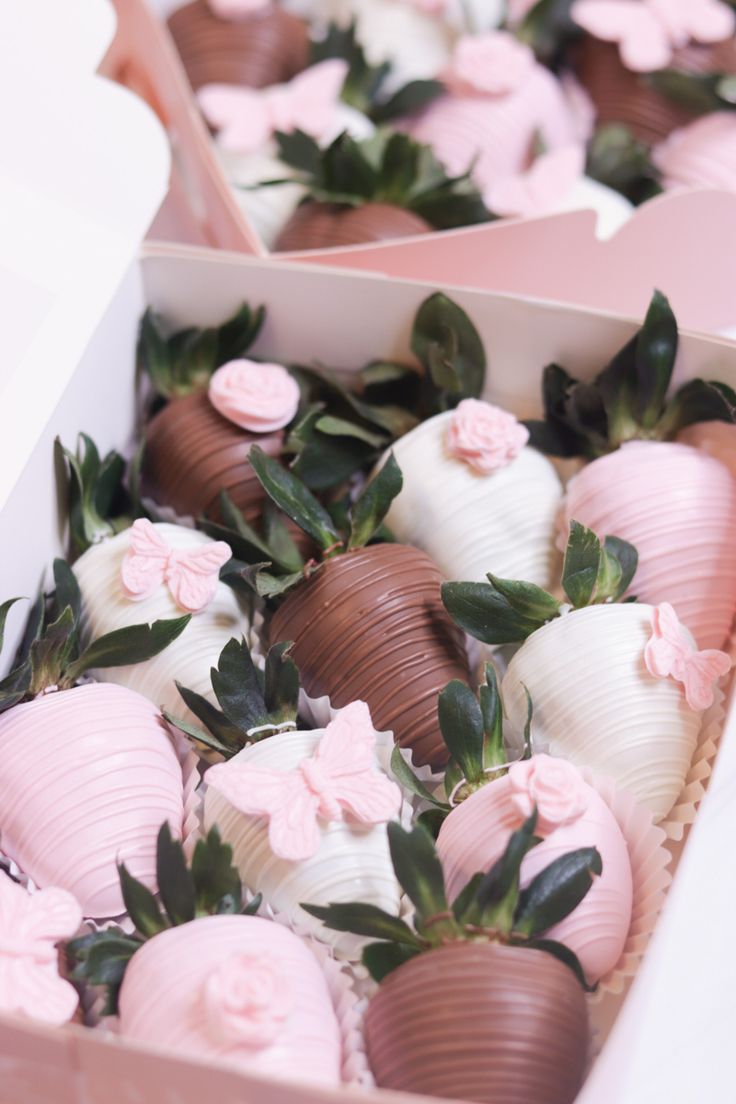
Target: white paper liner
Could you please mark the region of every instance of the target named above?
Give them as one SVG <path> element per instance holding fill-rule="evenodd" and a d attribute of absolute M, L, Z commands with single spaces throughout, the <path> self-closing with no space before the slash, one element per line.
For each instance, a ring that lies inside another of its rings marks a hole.
<path fill-rule="evenodd" d="M 685 781 L 683 789 L 674 806 L 660 824 L 668 839 L 675 841 L 681 841 L 687 828 L 694 821 L 698 807 L 705 793 L 707 782 L 712 771 L 726 714 L 725 703 L 726 694 L 722 688 L 716 686 L 713 705 L 704 712 L 696 748 Z"/>
<path fill-rule="evenodd" d="M 585 780 L 600 796 L 611 811 L 625 839 L 630 857 L 633 885 L 632 912 L 629 929 L 621 956 L 613 968 L 599 980 L 597 991 L 589 997 L 593 1003 L 599 1001 L 605 993 L 621 993 L 628 978 L 633 977 L 637 971 L 657 922 L 672 876 L 668 868 L 672 855 L 665 845 L 666 834 L 661 825 L 655 825 L 650 810 L 636 802 L 632 794 L 616 785 L 615 780 L 584 769 L 582 773 Z"/>

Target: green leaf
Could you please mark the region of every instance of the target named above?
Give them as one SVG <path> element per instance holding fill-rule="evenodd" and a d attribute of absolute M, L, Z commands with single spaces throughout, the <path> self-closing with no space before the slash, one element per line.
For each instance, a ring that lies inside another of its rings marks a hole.
<path fill-rule="evenodd" d="M 503 854 L 480 881 L 476 894 L 480 925 L 497 928 L 506 933 L 511 931 L 518 908 L 520 889 L 520 871 L 522 863 L 527 854 L 540 840 L 534 835 L 537 819 L 536 808 L 519 829 L 512 833 Z"/>
<path fill-rule="evenodd" d="M 723 91 L 728 92 L 728 85 L 724 85 L 724 73 L 713 72 L 703 73 L 692 73 L 672 68 L 668 68 L 647 74 L 645 80 L 659 92 L 694 114 L 699 115 L 723 110 L 733 106 L 733 100 L 722 96 Z"/>
<path fill-rule="evenodd" d="M 379 942 L 370 944 L 363 949 L 362 956 L 362 962 L 371 976 L 373 980 L 380 983 L 389 973 L 422 952 L 419 948 L 395 943 Z"/>
<path fill-rule="evenodd" d="M 254 445 L 249 452 L 249 460 L 265 491 L 275 503 L 280 508 L 324 550 L 340 541 L 340 535 L 336 530 L 328 513 L 300 480 L 276 461 L 267 456 L 259 447 Z"/>
<path fill-rule="evenodd" d="M 317 176 L 320 170 L 322 153 L 319 143 L 298 128 L 290 133 L 276 132 L 275 137 L 278 148 L 278 155 L 279 159 L 294 168 L 311 176 Z"/>
<path fill-rule="evenodd" d="M 75 628 L 73 610 L 67 606 L 53 623 L 45 628 L 43 634 L 31 644 L 30 657 L 32 672 L 30 690 L 34 695 L 49 687 L 60 683 L 68 657 L 74 641 Z"/>
<path fill-rule="evenodd" d="M 602 873 L 602 863 L 600 854 L 593 846 L 570 852 L 553 861 L 535 877 L 526 889 L 520 894 L 518 907 L 514 917 L 513 930 L 531 937 L 541 934 L 564 919 L 579 905 L 592 885 L 595 876 Z"/>
<path fill-rule="evenodd" d="M 484 873 L 480 872 L 472 877 L 454 899 L 451 906 L 455 917 L 459 924 L 463 925 L 476 924 L 480 919 L 476 898 L 484 877 Z"/>
<path fill-rule="evenodd" d="M 597 984 L 589 985 L 579 960 L 575 953 L 563 944 L 553 940 L 543 939 L 532 939 L 522 943 L 526 948 L 539 950 L 551 954 L 565 965 L 570 968 L 585 991 L 589 993 L 596 992 Z"/>
<path fill-rule="evenodd" d="M 262 512 L 262 521 L 263 531 L 273 562 L 286 572 L 291 573 L 300 571 L 304 565 L 304 559 L 290 531 L 285 517 L 270 500 L 265 500 Z"/>
<path fill-rule="evenodd" d="M 464 397 L 480 397 L 485 383 L 486 360 L 483 344 L 477 331 L 467 315 L 457 304 L 441 293 L 435 293 L 422 303 L 414 320 L 411 342 L 412 349 L 447 405 L 454 405 Z"/>
<path fill-rule="evenodd" d="M 423 827 L 415 827 L 408 832 L 397 822 L 390 822 L 387 827 L 390 852 L 396 877 L 415 907 L 416 912 L 415 923 L 418 931 L 432 941 L 441 937 L 444 930 L 442 923 L 432 923 L 436 918 L 449 911 L 445 892 L 443 871 L 431 837 Z"/>
<path fill-rule="evenodd" d="M 560 603 L 551 594 L 534 584 L 521 581 L 503 579 L 489 573 L 487 577 L 496 590 L 505 598 L 512 610 L 529 620 L 543 623 L 558 616 Z"/>
<path fill-rule="evenodd" d="M 637 411 L 640 424 L 647 429 L 653 429 L 662 414 L 666 394 L 671 380 L 678 348 L 678 334 L 677 323 L 667 298 L 659 291 L 655 290 L 636 344 L 637 400 Z"/>
<path fill-rule="evenodd" d="M 415 947 L 422 948 L 422 942 L 403 920 L 387 913 L 379 907 L 373 905 L 353 902 L 320 906 L 302 903 L 301 907 L 311 915 L 320 920 L 329 928 L 333 930 L 350 932 L 354 934 L 371 938 L 389 940 Z"/>
<path fill-rule="evenodd" d="M 232 899 L 239 902 L 242 898 L 242 889 L 239 873 L 232 861 L 232 847 L 222 841 L 217 827 L 213 825 L 205 838 L 198 841 L 193 854 L 191 869 L 196 895 L 196 907 L 198 915 L 217 913 L 221 902 L 226 899 Z"/>
<path fill-rule="evenodd" d="M 265 666 L 264 699 L 268 717 L 279 721 L 296 720 L 298 709 L 300 682 L 299 671 L 289 652 L 293 642 L 280 642 L 269 648 L 266 658 Z"/>
<path fill-rule="evenodd" d="M 8 614 L 11 608 L 19 601 L 26 600 L 22 598 L 12 598 L 7 600 L 0 605 L 0 651 L 2 651 L 4 640 L 4 633 Z"/>
<path fill-rule="evenodd" d="M 141 318 L 137 348 L 137 373 L 147 375 L 155 392 L 163 396 L 168 396 L 171 377 L 171 358 L 168 345 L 160 329 L 154 312 L 149 308 Z"/>
<path fill-rule="evenodd" d="M 503 708 L 498 686 L 497 674 L 494 665 L 489 662 L 484 665 L 485 683 L 479 687 L 479 699 L 483 725 L 483 742 L 481 760 L 483 771 L 506 764 L 507 759 L 503 736 Z"/>
<path fill-rule="evenodd" d="M 357 472 L 369 465 L 376 451 L 374 447 L 354 437 L 325 435 L 314 429 L 309 440 L 302 446 L 298 455 L 291 465 L 291 471 L 311 489 L 317 491 L 326 490 L 346 482 Z"/>
<path fill-rule="evenodd" d="M 568 41 L 580 34 L 580 29 L 573 21 L 571 15 L 572 0 L 538 0 L 527 13 L 517 30 L 517 35 L 521 41 L 530 46 L 541 61 L 550 64 L 559 54 L 561 49 Z"/>
<path fill-rule="evenodd" d="M 591 602 L 595 590 L 601 557 L 601 547 L 600 542 L 594 532 L 572 519 L 563 566 L 562 583 L 565 593 L 575 608 L 583 608 Z"/>
<path fill-rule="evenodd" d="M 727 385 L 714 381 L 694 379 L 680 387 L 670 402 L 657 428 L 658 436 L 662 439 L 674 439 L 683 428 L 702 421 L 722 421 L 732 424 L 736 419 L 736 393 Z"/>
<path fill-rule="evenodd" d="M 263 901 L 262 894 L 259 893 L 245 906 L 241 910 L 241 914 L 245 916 L 253 916 L 257 915 Z"/>
<path fill-rule="evenodd" d="M 161 652 L 183 632 L 191 619 L 191 614 L 177 618 L 155 621 L 151 625 L 143 624 L 129 626 L 104 635 L 91 643 L 77 660 L 68 667 L 65 673 L 65 680 L 73 682 L 88 670 L 94 668 L 106 668 L 134 664 L 146 661 Z"/>
<path fill-rule="evenodd" d="M 241 749 L 244 744 L 244 733 L 238 725 L 231 722 L 225 713 L 216 708 L 207 698 L 176 682 L 177 689 L 182 699 L 191 712 L 202 722 L 215 738 L 218 743 L 229 749 L 229 754 Z M 182 726 L 177 723 L 177 728 Z M 186 732 L 186 728 L 181 729 Z"/>
<path fill-rule="evenodd" d="M 387 437 L 383 434 L 376 433 L 345 419 L 335 417 L 331 415 L 325 415 L 318 418 L 315 424 L 315 428 L 327 436 L 353 437 L 370 445 L 375 448 L 384 447 L 388 442 Z"/>
<path fill-rule="evenodd" d="M 433 840 L 436 841 L 443 823 L 447 818 L 451 810 L 449 805 L 445 806 L 444 804 L 423 811 L 417 817 L 415 823 L 419 826 L 423 827 L 430 835 Z"/>
<path fill-rule="evenodd" d="M 633 581 L 638 565 L 638 553 L 635 547 L 629 543 L 615 536 L 609 536 L 605 538 L 603 548 L 606 555 L 614 557 L 620 566 L 620 575 L 616 589 L 610 595 L 612 600 L 617 601 L 621 598 Z"/>
<path fill-rule="evenodd" d="M 237 311 L 216 330 L 216 352 L 215 361 L 217 368 L 235 359 L 242 358 L 257 338 L 262 328 L 266 314 L 266 308 L 261 305 L 253 311 L 248 304 L 243 303 Z"/>
<path fill-rule="evenodd" d="M 36 598 L 28 614 L 24 628 L 22 637 L 15 656 L 14 666 L 19 667 L 29 658 L 31 646 L 42 634 L 46 620 L 46 596 L 42 584 Z M 3 643 L 0 639 L 0 649 Z"/>
<path fill-rule="evenodd" d="M 184 924 L 195 918 L 195 884 L 186 863 L 181 841 L 172 839 L 169 823 L 165 821 L 158 833 L 156 863 L 158 888 L 163 906 L 172 925 Z"/>
<path fill-rule="evenodd" d="M 453 759 L 457 763 L 467 782 L 477 782 L 483 778 L 482 760 L 484 740 L 483 717 L 480 705 L 472 691 L 460 680 L 452 680 L 441 692 L 438 699 L 438 715 L 440 727 L 444 741 Z"/>
<path fill-rule="evenodd" d="M 586 175 L 614 190 L 619 192 L 636 205 L 661 193 L 660 174 L 651 161 L 651 145 L 636 139 L 628 127 L 618 123 L 607 123 L 597 127 L 588 145 Z"/>
<path fill-rule="evenodd" d="M 492 584 L 467 582 L 451 582 L 442 584 L 441 592 L 443 604 L 453 620 L 466 632 L 484 643 L 496 645 L 521 642 L 544 623 L 538 619 L 522 616 L 510 606 L 506 598 L 498 592 Z"/>
<path fill-rule="evenodd" d="M 167 723 L 181 732 L 197 745 L 202 745 L 196 749 L 200 753 L 205 750 L 217 752 L 227 758 L 231 757 L 238 749 L 229 744 L 224 744 L 213 735 L 183 719 L 176 716 L 165 709 L 162 709 L 162 714 Z"/>
<path fill-rule="evenodd" d="M 131 958 L 142 945 L 141 940 L 127 935 L 119 928 L 111 928 L 70 941 L 66 946 L 67 955 L 73 965 L 72 978 L 77 981 L 87 981 L 90 985 L 107 986 L 107 1003 L 103 1014 L 107 1015 L 116 1014 L 118 1010 L 118 995 L 126 970 Z"/>
<path fill-rule="evenodd" d="M 225 645 L 220 654 L 217 667 L 211 669 L 212 686 L 220 706 L 228 719 L 243 733 L 250 729 L 263 723 L 268 719 L 268 713 L 264 699 L 262 686 L 249 649 L 244 639 L 237 640 L 233 638 Z"/>
<path fill-rule="evenodd" d="M 441 81 L 430 79 L 417 79 L 409 82 L 400 88 L 385 101 L 374 106 L 370 112 L 370 116 L 373 122 L 379 125 L 386 123 L 398 118 L 403 118 L 419 111 L 428 106 L 446 92 L 446 87 Z"/>
<path fill-rule="evenodd" d="M 152 893 L 144 884 L 132 877 L 124 863 L 117 865 L 125 908 L 139 933 L 147 939 L 167 929 L 168 925 Z"/>
<path fill-rule="evenodd" d="M 391 771 L 403 789 L 438 808 L 449 811 L 449 805 L 437 799 L 433 795 L 415 775 L 404 758 L 399 747 L 395 746 L 392 752 L 390 761 Z"/>
<path fill-rule="evenodd" d="M 351 514 L 351 528 L 348 549 L 360 548 L 367 545 L 384 520 L 393 501 L 401 491 L 403 483 L 403 476 L 393 454 L 390 452 L 385 462 L 377 474 L 366 486 L 354 505 Z"/>
<path fill-rule="evenodd" d="M 71 609 L 75 628 L 80 624 L 82 599 L 80 589 L 74 572 L 65 560 L 58 558 L 53 561 L 53 571 L 55 586 L 55 603 L 57 611 L 61 613 L 67 606 Z"/>

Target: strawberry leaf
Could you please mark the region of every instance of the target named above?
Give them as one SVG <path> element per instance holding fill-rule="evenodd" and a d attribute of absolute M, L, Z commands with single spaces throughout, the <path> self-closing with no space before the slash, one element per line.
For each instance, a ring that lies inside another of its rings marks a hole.
<path fill-rule="evenodd" d="M 389 973 L 414 957 L 421 953 L 420 949 L 402 944 L 386 942 L 379 942 L 367 945 L 362 951 L 362 962 L 375 982 L 381 982 Z"/>
<path fill-rule="evenodd" d="M 393 454 L 389 453 L 388 457 L 376 476 L 368 483 L 352 508 L 349 544 L 350 549 L 360 548 L 367 545 L 381 525 L 393 501 L 401 491 L 403 482 L 402 474 Z"/>
<path fill-rule="evenodd" d="M 281 509 L 323 549 L 329 548 L 340 540 L 340 535 L 336 530 L 328 513 L 300 480 L 280 464 L 269 457 L 257 446 L 252 446 L 249 455 L 249 460 L 264 489 L 277 506 Z"/>
<path fill-rule="evenodd" d="M 595 876 L 602 873 L 602 863 L 600 854 L 593 846 L 572 851 L 555 860 L 542 870 L 520 894 L 517 908 L 513 918 L 513 931 L 532 937 L 540 935 L 569 915 L 583 899 L 592 885 Z"/>
<path fill-rule="evenodd" d="M 165 821 L 158 833 L 156 860 L 157 881 L 162 904 L 172 925 L 184 924 L 195 918 L 195 885 L 191 874 L 187 867 L 181 841 L 172 839 L 169 823 Z"/>
<path fill-rule="evenodd" d="M 160 653 L 182 633 L 191 619 L 191 614 L 174 619 L 154 621 L 151 625 L 143 624 L 129 626 L 104 635 L 91 643 L 77 660 L 67 667 L 64 673 L 65 681 L 71 684 L 90 668 L 107 668 L 143 662 Z"/>

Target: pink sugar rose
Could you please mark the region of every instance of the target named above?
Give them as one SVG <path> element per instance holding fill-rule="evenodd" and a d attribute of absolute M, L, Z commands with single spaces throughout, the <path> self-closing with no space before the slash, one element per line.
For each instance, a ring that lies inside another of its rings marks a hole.
<path fill-rule="evenodd" d="M 280 365 L 241 359 L 229 362 L 218 369 L 211 378 L 209 388 L 209 400 L 217 411 L 230 421 L 244 429 L 256 433 L 268 433 L 286 426 L 295 416 L 299 404 L 300 394 L 298 384 L 286 369 Z"/>
<path fill-rule="evenodd" d="M 585 783 L 578 769 L 566 760 L 541 754 L 513 764 L 508 771 L 512 801 L 523 819 L 527 819 L 536 804 L 538 812 L 538 830 L 546 835 L 555 829 L 578 819 L 587 810 L 588 798 Z"/>
<path fill-rule="evenodd" d="M 244 953 L 228 958 L 205 982 L 203 992 L 204 1007 L 208 1025 L 215 1037 L 236 1045 L 259 1049 L 273 1045 L 293 1006 L 293 995 L 277 964 L 273 960 L 252 954 Z"/>
<path fill-rule="evenodd" d="M 464 86 L 471 91 L 495 96 L 508 94 L 516 90 L 531 73 L 536 64 L 533 52 L 529 47 L 519 42 L 510 33 L 498 31 L 479 35 L 464 35 L 457 41 L 451 62 L 449 76 L 450 82 Z"/>
<path fill-rule="evenodd" d="M 464 399 L 452 414 L 444 443 L 449 454 L 463 461 L 480 474 L 488 475 L 504 467 L 513 461 L 527 442 L 529 437 L 528 430 L 512 415 L 489 403 L 473 399 Z"/>

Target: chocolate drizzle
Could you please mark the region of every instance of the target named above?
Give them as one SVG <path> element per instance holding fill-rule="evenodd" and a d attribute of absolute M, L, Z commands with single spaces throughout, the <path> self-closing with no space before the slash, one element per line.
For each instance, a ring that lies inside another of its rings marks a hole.
<path fill-rule="evenodd" d="M 227 491 L 249 523 L 258 525 L 265 494 L 248 460 L 251 444 L 256 443 L 270 456 L 279 456 L 284 436 L 282 431 L 261 435 L 250 433 L 223 418 L 211 405 L 206 392 L 202 391 L 173 399 L 153 417 L 146 428 L 143 467 L 143 489 L 157 504 L 171 506 L 179 515 L 196 517 L 205 514 L 212 519 L 220 521 L 219 498 L 221 490 Z"/>
<path fill-rule="evenodd" d="M 311 696 L 329 695 L 333 706 L 342 707 L 357 699 L 367 701 L 377 730 L 392 730 L 398 744 L 413 749 L 415 763 L 438 766 L 447 761 L 447 751 L 440 734 L 437 716 L 437 694 L 452 678 L 469 679 L 469 669 L 462 633 L 451 622 L 442 605 L 440 594 L 441 573 L 425 554 L 407 545 L 381 544 L 339 555 L 327 561 L 307 582 L 297 587 L 274 613 L 269 629 L 270 642 L 293 641 L 292 656 L 299 668 L 305 689 Z"/>
<path fill-rule="evenodd" d="M 300 205 L 283 228 L 275 244 L 275 251 L 297 251 L 330 248 L 399 238 L 432 232 L 432 228 L 425 220 L 412 212 L 391 204 L 379 203 L 366 203 L 358 207 L 351 207 L 314 201 L 308 201 Z"/>
<path fill-rule="evenodd" d="M 647 143 L 659 142 L 675 129 L 693 121 L 694 114 L 669 97 L 656 90 L 648 83 L 647 74 L 632 72 L 622 64 L 617 45 L 603 42 L 590 36 L 584 36 L 574 59 L 577 76 L 591 97 L 596 108 L 598 123 L 622 123 L 628 126 L 636 138 Z M 736 41 L 729 39 L 713 45 L 692 44 L 675 51 L 670 67 L 691 74 L 706 74 L 712 72 L 736 73 Z"/>
<path fill-rule="evenodd" d="M 585 995 L 570 969 L 546 952 L 493 944 L 456 943 L 422 954 L 401 966 L 388 976 L 368 1005 L 365 1021 L 368 1056 L 378 1087 L 489 1104 L 571 1104 L 581 1084 L 587 1056 L 588 1028 Z"/>
<path fill-rule="evenodd" d="M 192 86 L 196 90 L 209 83 L 242 85 L 258 88 L 285 82 L 307 67 L 309 60 L 309 41 L 307 25 L 302 20 L 273 4 L 235 20 L 223 20 L 214 14 L 205 0 L 195 0 L 173 12 L 167 23 Z"/>

